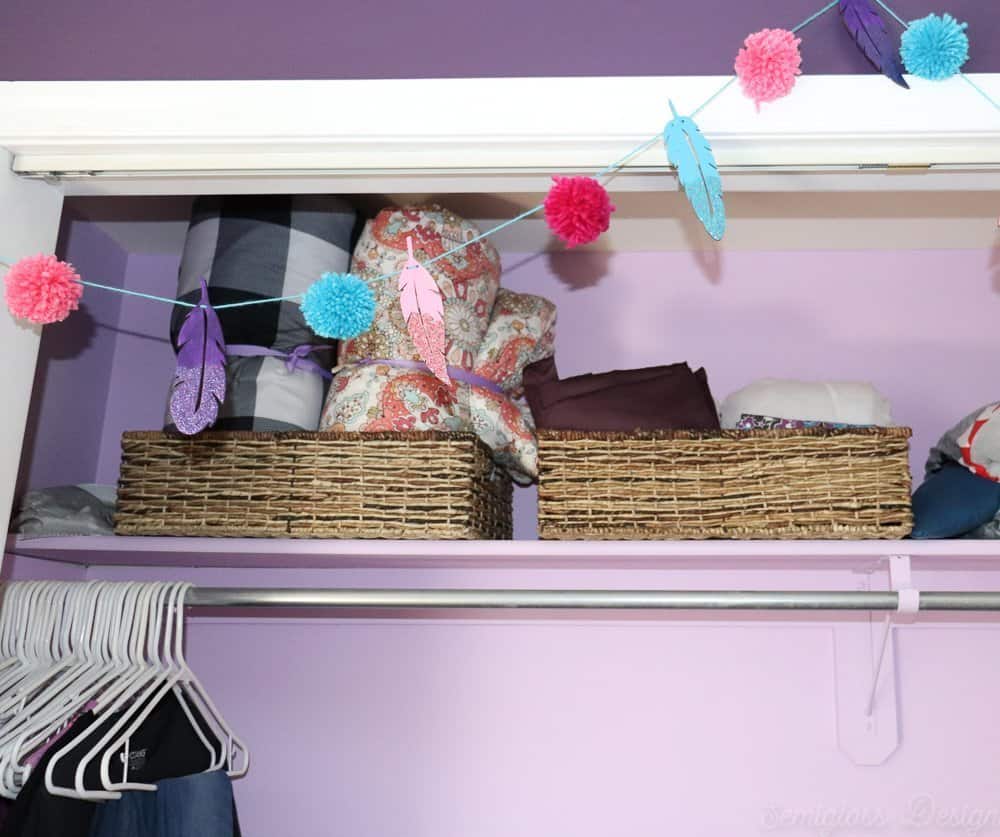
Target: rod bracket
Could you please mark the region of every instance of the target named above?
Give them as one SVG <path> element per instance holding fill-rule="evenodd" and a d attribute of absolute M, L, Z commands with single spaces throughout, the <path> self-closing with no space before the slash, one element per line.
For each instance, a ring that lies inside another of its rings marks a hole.
<path fill-rule="evenodd" d="M 890 555 L 879 561 L 879 566 L 888 571 L 888 587 L 898 594 L 897 610 L 883 615 L 869 613 L 863 621 L 846 621 L 834 626 L 834 646 L 837 701 L 838 743 L 841 750 L 856 764 L 875 765 L 883 763 L 898 748 L 900 737 L 892 625 L 912 623 L 919 613 L 920 593 L 913 587 L 910 555 Z M 873 573 L 865 575 L 859 586 L 862 590 L 871 590 Z"/>

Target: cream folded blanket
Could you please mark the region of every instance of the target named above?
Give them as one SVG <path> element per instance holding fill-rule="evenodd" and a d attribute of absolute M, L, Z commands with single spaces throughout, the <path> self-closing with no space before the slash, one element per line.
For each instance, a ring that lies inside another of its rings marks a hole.
<path fill-rule="evenodd" d="M 735 428 L 742 415 L 759 415 L 801 420 L 862 425 L 890 426 L 892 422 L 890 403 L 871 384 L 862 382 L 815 382 L 775 379 L 760 379 L 729 395 L 721 405 L 721 424 L 723 428 Z"/>

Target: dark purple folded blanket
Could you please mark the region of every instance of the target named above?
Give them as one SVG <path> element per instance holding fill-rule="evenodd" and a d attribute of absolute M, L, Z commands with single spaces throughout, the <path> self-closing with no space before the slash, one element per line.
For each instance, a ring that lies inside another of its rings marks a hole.
<path fill-rule="evenodd" d="M 560 380 L 552 357 L 525 367 L 523 379 L 524 390 L 537 427 L 543 429 L 614 431 L 689 429 L 719 430 L 720 424 L 704 368 L 693 372 L 687 363 L 586 375 Z"/>

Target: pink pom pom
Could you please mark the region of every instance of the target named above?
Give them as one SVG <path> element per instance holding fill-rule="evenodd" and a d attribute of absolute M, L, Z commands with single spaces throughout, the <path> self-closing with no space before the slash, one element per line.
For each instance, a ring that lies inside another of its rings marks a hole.
<path fill-rule="evenodd" d="M 791 32 L 783 29 L 764 29 L 747 37 L 735 60 L 735 69 L 745 95 L 754 100 L 758 109 L 761 103 L 774 101 L 790 93 L 794 85 L 796 75 L 800 74 L 801 56 L 799 50 L 800 39 Z"/>
<path fill-rule="evenodd" d="M 39 324 L 47 324 L 62 321 L 73 311 L 77 310 L 83 288 L 76 270 L 70 264 L 60 261 L 51 255 L 40 255 L 21 259 L 10 268 L 5 279 L 5 298 L 8 308 L 15 317 Z"/>
<path fill-rule="evenodd" d="M 570 177 L 555 177 L 544 202 L 545 219 L 550 229 L 570 247 L 594 241 L 610 227 L 610 215 L 615 209 L 605 189 L 596 179 L 584 176 Z"/>

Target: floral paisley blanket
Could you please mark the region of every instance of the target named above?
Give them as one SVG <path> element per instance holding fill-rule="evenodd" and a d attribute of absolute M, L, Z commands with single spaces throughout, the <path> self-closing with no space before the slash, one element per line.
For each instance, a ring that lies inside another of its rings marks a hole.
<path fill-rule="evenodd" d="M 388 273 L 393 277 L 373 284 L 377 306 L 373 325 L 367 333 L 341 344 L 338 367 L 320 420 L 320 429 L 353 431 L 426 430 L 474 431 L 494 451 L 495 459 L 521 484 L 537 477 L 537 451 L 534 424 L 522 391 L 522 371 L 526 365 L 552 355 L 556 306 L 541 297 L 516 293 L 500 288 L 500 259 L 493 245 L 485 239 L 427 265 L 444 297 L 447 361 L 459 378 L 449 388 L 426 370 L 393 364 L 420 361 L 400 310 L 396 276 L 407 260 L 406 238 L 412 237 L 416 259 L 424 263 L 479 235 L 476 226 L 437 206 L 386 209 L 366 225 L 354 252 L 351 272 L 369 281 Z"/>

